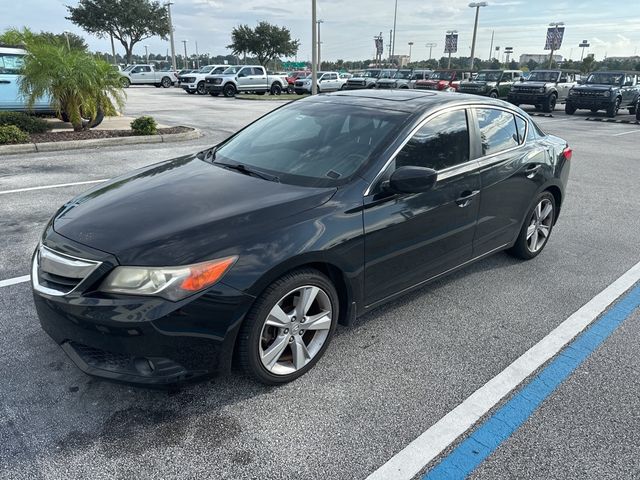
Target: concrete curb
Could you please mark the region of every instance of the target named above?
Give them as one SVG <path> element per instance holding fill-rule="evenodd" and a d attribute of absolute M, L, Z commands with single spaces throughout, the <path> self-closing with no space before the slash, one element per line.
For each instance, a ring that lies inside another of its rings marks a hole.
<path fill-rule="evenodd" d="M 146 136 L 115 137 L 99 139 L 77 140 L 56 142 L 34 143 L 0 146 L 0 155 L 7 155 L 25 153 L 62 151 L 109 146 L 131 145 L 155 143 L 164 143 L 184 141 L 200 138 L 204 134 L 198 129 L 192 129 L 191 131 L 173 134 Z"/>
<path fill-rule="evenodd" d="M 588 117 L 584 119 L 586 120 L 584 121 L 591 121 L 608 123 L 631 124 L 640 124 L 640 121 L 633 119 L 616 119 L 612 118 L 592 117 Z"/>

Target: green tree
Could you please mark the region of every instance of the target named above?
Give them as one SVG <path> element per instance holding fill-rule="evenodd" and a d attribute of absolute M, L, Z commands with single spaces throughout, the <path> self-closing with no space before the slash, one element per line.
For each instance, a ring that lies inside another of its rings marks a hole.
<path fill-rule="evenodd" d="M 88 47 L 83 37 L 73 33 L 57 33 L 42 31 L 38 33 L 33 32 L 26 27 L 21 30 L 14 28 L 10 28 L 0 35 L 0 43 L 11 45 L 24 45 L 28 41 L 41 40 L 55 45 L 67 47 L 67 37 L 69 42 L 68 44 L 71 49 L 87 50 Z"/>
<path fill-rule="evenodd" d="M 583 60 L 580 69 L 582 73 L 588 73 L 594 70 L 595 66 L 595 59 L 593 55 L 587 55 Z"/>
<path fill-rule="evenodd" d="M 43 97 L 50 97 L 59 116 L 67 116 L 76 131 L 87 130 L 94 120 L 101 115 L 114 115 L 123 108 L 125 98 L 121 85 L 121 78 L 118 72 L 108 63 L 94 56 L 85 50 L 73 49 L 69 50 L 66 45 L 62 46 L 36 37 L 25 38 L 24 44 L 27 51 L 20 81 L 20 92 L 27 100 L 29 106 L 33 106 L 36 100 Z"/>
<path fill-rule="evenodd" d="M 247 53 L 253 54 L 261 65 L 265 66 L 273 59 L 280 56 L 289 57 L 293 56 L 297 53 L 300 44 L 299 40 L 292 40 L 290 32 L 286 27 L 280 27 L 271 24 L 265 21 L 262 21 L 253 29 L 247 25 L 241 25 L 233 29 L 231 36 L 232 42 L 227 48 L 231 49 L 234 55 L 238 55 L 243 54 L 246 58 Z"/>
<path fill-rule="evenodd" d="M 158 36 L 165 40 L 170 32 L 167 8 L 158 1 L 142 0 L 80 0 L 77 7 L 66 6 L 71 16 L 66 18 L 85 30 L 101 38 L 112 36 L 121 43 L 125 50 L 127 59 L 127 63 L 131 63 L 133 49 L 136 44 L 149 37 Z"/>

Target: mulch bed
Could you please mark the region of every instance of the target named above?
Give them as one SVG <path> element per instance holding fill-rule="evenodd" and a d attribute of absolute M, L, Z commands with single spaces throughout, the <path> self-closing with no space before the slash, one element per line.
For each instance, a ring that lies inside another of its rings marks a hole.
<path fill-rule="evenodd" d="M 69 131 L 53 133 L 31 134 L 30 141 L 34 143 L 57 142 L 63 141 L 97 139 L 134 136 L 133 132 L 129 130 L 91 130 L 79 132 Z M 180 127 L 160 128 L 156 131 L 158 135 L 174 134 L 179 133 L 188 132 L 192 130 L 191 128 L 179 126 Z"/>

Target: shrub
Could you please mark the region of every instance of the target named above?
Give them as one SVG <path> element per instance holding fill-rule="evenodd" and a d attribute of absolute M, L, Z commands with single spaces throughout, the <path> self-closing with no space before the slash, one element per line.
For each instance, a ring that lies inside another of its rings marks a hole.
<path fill-rule="evenodd" d="M 29 140 L 29 135 L 25 132 L 21 130 L 15 125 L 4 125 L 0 127 L 0 145 L 27 143 Z"/>
<path fill-rule="evenodd" d="M 17 127 L 24 132 L 32 134 L 39 133 L 44 133 L 51 129 L 49 124 L 46 120 L 20 112 L 0 111 L 0 126 L 12 125 Z"/>
<path fill-rule="evenodd" d="M 132 121 L 130 125 L 135 135 L 155 135 L 157 132 L 157 124 L 154 118 L 150 116 L 141 116 Z"/>

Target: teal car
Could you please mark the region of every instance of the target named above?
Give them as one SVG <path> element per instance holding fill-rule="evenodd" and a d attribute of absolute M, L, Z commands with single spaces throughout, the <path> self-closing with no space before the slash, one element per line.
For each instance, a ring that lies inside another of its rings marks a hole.
<path fill-rule="evenodd" d="M 43 113 L 52 113 L 54 110 L 51 104 L 50 99 L 46 97 L 38 99 L 31 109 L 28 107 L 26 99 L 19 93 L 19 82 L 21 77 L 20 73 L 24 62 L 24 57 L 26 53 L 23 49 L 10 47 L 4 47 L 0 46 L 0 111 L 4 110 Z"/>

